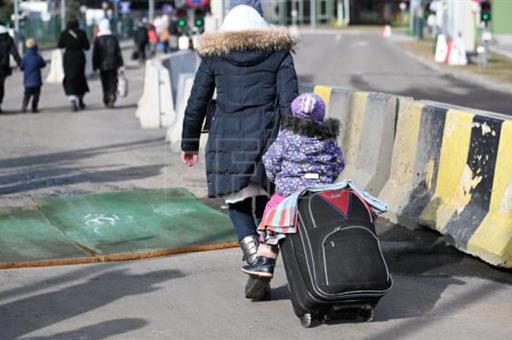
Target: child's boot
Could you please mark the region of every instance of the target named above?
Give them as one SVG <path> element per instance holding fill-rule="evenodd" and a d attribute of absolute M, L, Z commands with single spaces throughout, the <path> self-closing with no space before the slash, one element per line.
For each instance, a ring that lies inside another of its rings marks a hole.
<path fill-rule="evenodd" d="M 276 259 L 274 258 L 263 256 L 259 256 L 256 262 L 252 264 L 248 264 L 242 267 L 242 271 L 247 274 L 250 275 L 263 278 L 267 278 L 269 279 L 273 277 L 274 268 L 276 263 Z"/>
<path fill-rule="evenodd" d="M 245 297 L 254 301 L 269 300 L 271 291 L 270 286 L 269 279 L 265 279 L 253 276 L 249 277 L 245 287 Z M 247 264 L 254 264 L 257 260 L 257 253 L 259 242 L 257 235 L 250 235 L 243 238 L 240 242 L 240 246 L 242 250 L 244 258 Z"/>

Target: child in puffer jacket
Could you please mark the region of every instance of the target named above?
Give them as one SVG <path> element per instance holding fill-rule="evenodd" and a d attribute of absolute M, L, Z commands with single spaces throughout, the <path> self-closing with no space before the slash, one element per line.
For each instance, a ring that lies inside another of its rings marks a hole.
<path fill-rule="evenodd" d="M 309 186 L 331 184 L 335 181 L 345 166 L 342 152 L 337 142 L 340 126 L 339 120 L 333 119 L 324 120 L 325 114 L 325 104 L 319 95 L 312 93 L 306 93 L 298 96 L 291 104 L 292 116 L 284 117 L 278 137 L 273 143 L 263 157 L 263 161 L 268 179 L 276 185 L 276 192 L 271 198 L 266 207 L 264 216 L 288 196 Z M 261 223 L 258 229 L 260 233 L 260 245 L 258 249 L 258 260 L 253 264 L 242 267 L 243 272 L 250 275 L 267 278 L 272 278 L 277 255 L 279 241 L 284 238 L 285 234 L 277 233 Z"/>

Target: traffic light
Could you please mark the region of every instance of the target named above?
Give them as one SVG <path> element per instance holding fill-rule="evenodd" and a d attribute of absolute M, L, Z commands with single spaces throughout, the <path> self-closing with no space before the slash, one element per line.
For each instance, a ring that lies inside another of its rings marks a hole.
<path fill-rule="evenodd" d="M 182 7 L 183 8 L 179 8 L 176 13 L 177 19 L 177 25 L 179 30 L 183 30 L 187 27 L 188 15 L 187 9 Z"/>
<path fill-rule="evenodd" d="M 480 3 L 480 17 L 481 21 L 485 23 L 487 25 L 491 20 L 492 15 L 491 14 L 491 1 L 489 0 L 487 0 Z"/>
<path fill-rule="evenodd" d="M 194 26 L 197 28 L 201 29 L 204 27 L 205 21 L 204 16 L 205 18 L 205 12 L 203 9 L 197 8 L 194 12 Z"/>

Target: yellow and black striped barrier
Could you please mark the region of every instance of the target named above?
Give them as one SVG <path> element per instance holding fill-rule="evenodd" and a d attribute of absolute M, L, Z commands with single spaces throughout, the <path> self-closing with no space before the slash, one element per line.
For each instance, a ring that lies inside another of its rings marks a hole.
<path fill-rule="evenodd" d="M 464 108 L 453 108 L 446 104 L 417 101 L 407 98 L 349 90 L 344 88 L 321 86 L 304 86 L 302 90 L 314 91 L 326 101 L 328 116 L 340 119 L 343 125 L 343 136 L 339 139 L 347 161 L 347 170 L 341 177 L 353 180 L 368 191 L 379 196 L 390 205 L 392 211 L 384 217 L 392 222 L 411 227 L 425 225 L 438 231 L 444 235 L 447 242 L 468 253 L 479 257 L 493 265 L 512 268 L 512 117 Z"/>

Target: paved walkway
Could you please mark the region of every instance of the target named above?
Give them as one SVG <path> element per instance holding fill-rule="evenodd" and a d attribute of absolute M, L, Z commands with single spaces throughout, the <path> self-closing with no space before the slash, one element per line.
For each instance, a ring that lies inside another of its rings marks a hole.
<path fill-rule="evenodd" d="M 88 109 L 77 113 L 72 113 L 61 86 L 57 84 L 45 84 L 42 90 L 39 114 L 20 114 L 22 92 L 22 75 L 18 72 L 8 79 L 6 85 L 6 96 L 3 107 L 6 112 L 0 115 L 0 206 L 24 206 L 30 203 L 30 198 L 34 196 L 82 194 L 139 189 L 160 189 L 175 186 L 185 186 L 200 198 L 206 196 L 203 163 L 191 170 L 178 161 L 178 154 L 173 153 L 165 139 L 166 129 L 140 129 L 138 121 L 134 115 L 137 103 L 142 91 L 143 69 L 129 61 L 129 52 L 125 51 L 130 92 L 127 98 L 119 99 L 116 109 L 108 110 L 103 106 L 99 77 L 88 81 L 91 91 L 85 98 Z"/>
<path fill-rule="evenodd" d="M 499 53 L 506 56 L 510 58 L 512 58 L 512 35 L 499 35 L 494 37 L 495 39 L 494 43 L 491 45 L 491 49 L 495 52 Z"/>
<path fill-rule="evenodd" d="M 84 339 L 145 339 L 350 339 L 381 340 L 413 339 L 426 340 L 439 339 L 448 340 L 469 339 L 503 340 L 512 338 L 512 280 L 510 274 L 492 269 L 487 265 L 443 245 L 429 232 L 406 232 L 401 228 L 379 228 L 394 280 L 394 288 L 378 305 L 375 321 L 370 323 L 340 323 L 320 326 L 312 329 L 302 329 L 292 310 L 282 264 L 279 262 L 273 283 L 273 301 L 252 303 L 243 298 L 244 275 L 239 271 L 241 257 L 238 249 L 198 253 L 131 262 L 0 271 L 0 330 L 2 340 L 20 339 L 57 340 Z"/>

